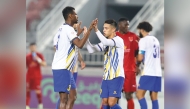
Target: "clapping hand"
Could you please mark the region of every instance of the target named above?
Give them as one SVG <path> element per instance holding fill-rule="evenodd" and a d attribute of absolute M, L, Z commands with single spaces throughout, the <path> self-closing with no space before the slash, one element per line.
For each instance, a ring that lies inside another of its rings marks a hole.
<path fill-rule="evenodd" d="M 84 30 L 84 26 L 82 29 L 81 26 L 81 22 L 79 22 L 79 24 L 77 26 L 77 36 L 79 36 Z"/>

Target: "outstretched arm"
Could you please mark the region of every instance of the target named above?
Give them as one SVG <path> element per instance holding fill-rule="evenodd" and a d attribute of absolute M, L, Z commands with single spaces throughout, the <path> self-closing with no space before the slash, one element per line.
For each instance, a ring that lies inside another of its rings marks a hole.
<path fill-rule="evenodd" d="M 80 62 L 81 66 L 81 70 L 85 68 L 86 66 L 85 62 L 84 61 L 80 52 L 79 50 L 78 53 L 78 61 Z"/>
<path fill-rule="evenodd" d="M 93 52 L 103 51 L 103 44 L 101 43 L 94 45 L 91 44 L 89 40 L 87 40 L 86 46 L 89 53 L 95 53 Z"/>
<path fill-rule="evenodd" d="M 100 40 L 103 45 L 106 46 L 116 46 L 116 43 L 114 39 L 108 39 L 104 36 L 102 34 L 98 29 L 97 23 L 98 25 L 98 19 L 95 19 L 95 22 L 93 26 L 96 33 L 96 34 Z"/>
<path fill-rule="evenodd" d="M 92 29 L 92 25 L 94 24 L 94 21 L 92 21 L 90 26 L 88 30 L 87 31 L 87 32 L 82 39 L 76 38 L 71 42 L 74 43 L 78 48 L 82 48 L 87 40 L 89 36 Z M 79 27 L 80 29 L 80 24 L 78 25 Z M 77 35 L 79 35 L 78 33 Z"/>

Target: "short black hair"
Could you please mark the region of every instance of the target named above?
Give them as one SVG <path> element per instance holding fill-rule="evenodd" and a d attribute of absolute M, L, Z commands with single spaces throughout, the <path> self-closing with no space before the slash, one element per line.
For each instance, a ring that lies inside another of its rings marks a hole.
<path fill-rule="evenodd" d="M 30 43 L 30 46 L 37 45 L 35 44 L 37 43 L 34 42 Z"/>
<path fill-rule="evenodd" d="M 117 22 L 116 21 L 112 19 L 109 19 L 105 21 L 106 22 L 103 22 L 111 25 L 115 27 L 116 29 L 117 27 Z"/>
<path fill-rule="evenodd" d="M 130 21 L 128 20 L 130 19 L 126 18 L 123 17 L 119 19 L 118 22 L 126 21 Z"/>
<path fill-rule="evenodd" d="M 152 26 L 149 22 L 144 21 L 140 23 L 139 24 L 137 27 L 137 29 L 142 29 L 146 31 L 147 32 L 148 32 L 152 31 L 153 27 Z"/>
<path fill-rule="evenodd" d="M 73 9 L 74 10 L 76 9 L 70 6 L 65 7 L 62 11 L 62 14 L 65 20 L 67 20 L 68 16 L 68 15 L 73 13 Z"/>

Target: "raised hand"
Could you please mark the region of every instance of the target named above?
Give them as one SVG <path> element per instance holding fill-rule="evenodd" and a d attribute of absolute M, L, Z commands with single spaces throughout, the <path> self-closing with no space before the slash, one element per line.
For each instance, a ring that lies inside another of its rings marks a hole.
<path fill-rule="evenodd" d="M 93 20 L 90 25 L 89 30 L 92 30 L 93 28 L 93 26 L 95 22 L 95 20 Z"/>
<path fill-rule="evenodd" d="M 96 33 L 98 30 L 98 20 L 97 17 L 94 21 L 93 27 Z"/>
<path fill-rule="evenodd" d="M 84 27 L 83 36 L 87 33 L 87 27 L 86 26 Z"/>
<path fill-rule="evenodd" d="M 79 24 L 77 26 L 77 36 L 79 36 L 84 30 L 84 28 L 81 28 L 81 22 L 79 22 Z"/>
<path fill-rule="evenodd" d="M 91 30 L 96 27 L 97 27 L 98 19 L 96 17 L 96 19 L 92 21 L 90 26 L 89 29 Z"/>

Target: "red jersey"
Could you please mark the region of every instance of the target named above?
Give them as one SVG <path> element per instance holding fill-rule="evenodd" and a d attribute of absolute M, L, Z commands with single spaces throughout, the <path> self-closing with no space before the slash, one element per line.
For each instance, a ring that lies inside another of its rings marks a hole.
<path fill-rule="evenodd" d="M 135 56 L 135 51 L 138 50 L 138 41 L 139 39 L 137 35 L 131 32 L 127 32 L 126 34 L 122 34 L 117 31 L 116 34 L 118 36 L 122 38 L 124 42 L 124 50 L 125 48 L 124 53 L 124 69 L 125 73 L 127 70 L 127 72 L 134 71 L 135 73 L 136 69 L 136 65 Z"/>
<path fill-rule="evenodd" d="M 28 55 L 27 53 L 26 59 L 27 73 L 27 78 L 37 78 L 41 79 L 42 77 L 41 72 L 40 65 L 37 61 L 33 59 L 32 54 L 33 53 L 29 53 Z M 42 54 L 40 53 L 36 53 L 37 56 L 43 61 L 44 61 L 44 58 Z"/>

